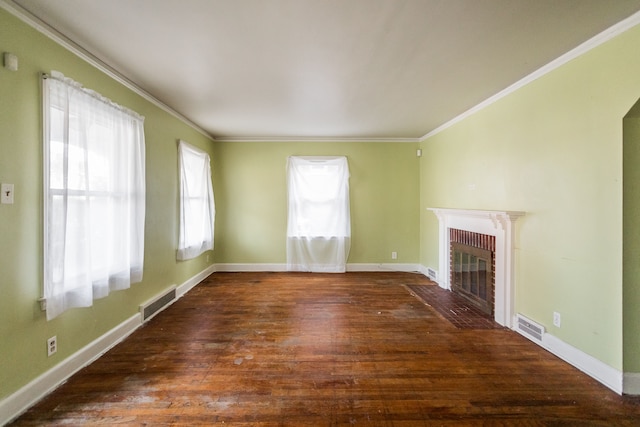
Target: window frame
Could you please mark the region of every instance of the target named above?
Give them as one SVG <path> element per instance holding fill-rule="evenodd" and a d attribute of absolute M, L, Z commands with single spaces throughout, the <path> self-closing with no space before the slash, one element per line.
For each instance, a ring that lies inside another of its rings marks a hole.
<path fill-rule="evenodd" d="M 115 103 L 57 72 L 53 71 L 50 75 L 42 74 L 43 147 L 43 296 L 40 300 L 49 321 L 71 308 L 92 306 L 94 300 L 106 296 L 113 290 L 125 289 L 142 280 L 144 265 L 145 171 L 144 117 Z M 69 210 L 82 212 L 79 220 L 68 216 Z M 69 241 L 68 227 L 78 225 Z M 97 167 L 104 168 L 103 174 L 91 174 Z M 124 223 L 126 231 L 112 235 L 110 231 L 122 229 Z M 124 168 L 127 173 L 123 178 L 120 174 Z M 97 221 L 106 227 L 95 227 Z M 126 245 L 121 253 L 117 251 L 122 245 Z M 96 208 L 98 201 L 103 208 Z"/>
<path fill-rule="evenodd" d="M 182 261 L 195 258 L 206 252 L 214 249 L 215 231 L 215 201 L 212 181 L 211 162 L 209 153 L 180 139 L 178 143 L 179 201 L 179 232 L 176 259 Z M 188 188 L 190 181 L 193 185 L 193 179 L 199 178 L 188 174 L 195 172 L 186 169 L 187 164 L 194 159 L 201 163 L 202 170 L 197 195 L 192 195 L 194 188 Z M 189 231 L 188 224 L 199 224 L 203 226 L 202 233 L 199 237 L 194 238 L 193 227 Z M 199 209 L 193 209 L 192 203 L 185 203 L 186 200 L 199 202 Z"/>

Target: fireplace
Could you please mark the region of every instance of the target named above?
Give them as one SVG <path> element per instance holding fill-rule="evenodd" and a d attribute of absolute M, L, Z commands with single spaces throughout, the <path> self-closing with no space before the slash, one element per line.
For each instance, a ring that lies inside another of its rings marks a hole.
<path fill-rule="evenodd" d="M 493 315 L 495 282 L 493 273 L 494 267 L 495 237 L 468 231 L 450 228 L 449 232 L 450 250 L 450 278 L 451 290 L 464 298 L 480 310 L 489 315 Z"/>
<path fill-rule="evenodd" d="M 526 213 L 511 211 L 493 211 L 431 208 L 427 208 L 437 216 L 439 223 L 439 264 L 438 285 L 446 289 L 453 289 L 453 282 L 451 273 L 453 261 L 452 255 L 451 228 L 459 231 L 482 235 L 481 239 L 493 238 L 493 255 L 491 261 L 491 265 L 493 288 L 493 315 L 496 322 L 507 327 L 512 327 L 514 313 L 515 245 L 515 221 Z"/>

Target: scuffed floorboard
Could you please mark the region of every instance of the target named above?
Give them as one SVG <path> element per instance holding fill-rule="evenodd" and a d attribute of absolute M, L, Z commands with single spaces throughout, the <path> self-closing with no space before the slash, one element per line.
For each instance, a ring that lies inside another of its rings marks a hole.
<path fill-rule="evenodd" d="M 126 425 L 336 426 L 341 425 L 399 426 L 474 426 L 478 425 L 553 426 L 640 425 L 640 399 L 619 396 L 516 333 L 503 329 L 472 330 L 456 328 L 408 292 L 405 286 L 430 283 L 424 276 L 408 273 L 355 273 L 318 275 L 297 273 L 215 273 L 92 365 L 84 369 L 16 421 L 16 426 L 121 424 Z"/>

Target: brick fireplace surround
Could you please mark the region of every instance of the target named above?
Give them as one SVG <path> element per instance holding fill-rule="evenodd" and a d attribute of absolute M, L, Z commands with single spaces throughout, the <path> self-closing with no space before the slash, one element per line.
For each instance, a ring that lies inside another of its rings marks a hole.
<path fill-rule="evenodd" d="M 471 303 L 487 314 L 493 315 L 495 280 L 495 237 L 459 229 L 449 228 L 450 249 L 449 256 L 451 260 L 450 280 L 451 290 L 467 299 Z M 455 259 L 456 253 L 460 258 Z"/>
<path fill-rule="evenodd" d="M 494 319 L 500 325 L 511 328 L 513 324 L 514 310 L 514 244 L 515 240 L 514 231 L 516 220 L 526 213 L 518 211 L 493 211 L 437 208 L 427 208 L 436 215 L 439 221 L 439 264 L 438 283 L 441 288 L 451 289 L 449 273 L 451 269 L 450 250 L 450 234 L 449 229 L 458 229 L 487 235 L 495 237 L 495 286 Z"/>

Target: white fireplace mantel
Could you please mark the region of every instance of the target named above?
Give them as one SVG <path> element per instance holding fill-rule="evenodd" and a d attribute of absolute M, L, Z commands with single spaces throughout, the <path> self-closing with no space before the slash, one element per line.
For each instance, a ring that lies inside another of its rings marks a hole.
<path fill-rule="evenodd" d="M 454 228 L 494 236 L 496 241 L 495 262 L 495 287 L 494 318 L 496 322 L 511 329 L 514 312 L 514 228 L 516 220 L 520 217 L 525 215 L 525 212 L 517 211 L 472 210 L 462 209 L 427 208 L 435 214 L 439 221 L 439 265 L 438 284 L 445 289 L 450 289 L 450 246 L 449 229 Z"/>

